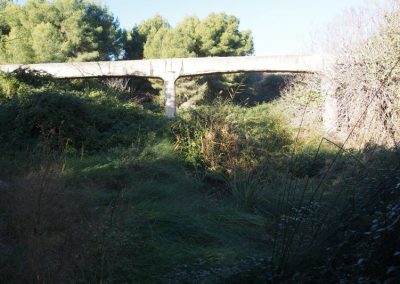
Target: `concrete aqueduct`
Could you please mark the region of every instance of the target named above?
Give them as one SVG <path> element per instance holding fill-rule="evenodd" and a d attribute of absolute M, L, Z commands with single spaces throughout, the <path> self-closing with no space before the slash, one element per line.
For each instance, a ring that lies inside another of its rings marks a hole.
<path fill-rule="evenodd" d="M 164 81 L 165 103 L 165 113 L 167 117 L 172 118 L 176 116 L 175 91 L 175 83 L 178 78 L 200 75 L 244 72 L 295 73 L 317 73 L 322 71 L 329 66 L 332 58 L 319 55 L 297 56 L 299 55 L 286 55 L 284 56 L 258 56 L 224 57 L 186 58 L 178 58 L 122 61 L 92 62 L 66 63 L 54 63 L 34 64 L 20 65 L 22 64 L 0 65 L 0 71 L 9 73 L 21 68 L 42 72 L 61 79 L 74 78 L 115 77 L 135 77 L 159 78 Z M 335 102 L 330 93 L 329 84 L 322 79 L 321 91 L 326 95 L 324 122 L 325 131 L 330 132 L 336 128 L 336 109 Z"/>

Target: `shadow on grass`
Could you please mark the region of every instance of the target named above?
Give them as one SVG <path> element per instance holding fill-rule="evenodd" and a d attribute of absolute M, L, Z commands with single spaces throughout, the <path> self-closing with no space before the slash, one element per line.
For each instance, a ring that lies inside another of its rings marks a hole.
<path fill-rule="evenodd" d="M 233 200 L 219 200 L 208 194 L 208 185 L 197 179 L 173 150 L 173 146 L 169 140 L 160 140 L 139 150 L 133 147 L 115 149 L 106 153 L 81 158 L 70 156 L 54 165 L 52 160 L 47 167 L 45 161 L 28 175 L 10 183 L 10 187 L 2 192 L 1 216 L 9 216 L 1 221 L 0 232 L 2 238 L 0 245 L 6 250 L 1 259 L 0 279 L 5 282 L 29 282 L 31 278 L 45 281 L 122 282 L 179 282 L 197 279 L 203 281 L 227 279 L 256 266 L 261 267 L 262 261 L 267 258 L 271 243 L 266 241 L 264 216 L 238 210 Z"/>

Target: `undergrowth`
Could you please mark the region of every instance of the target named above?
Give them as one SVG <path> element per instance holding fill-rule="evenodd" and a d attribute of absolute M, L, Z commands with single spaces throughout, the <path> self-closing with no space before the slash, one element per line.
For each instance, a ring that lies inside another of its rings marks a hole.
<path fill-rule="evenodd" d="M 17 74 L 0 76 L 0 250 L 0 283 L 57 283 L 61 282 L 142 283 L 190 283 L 347 282 L 391 281 L 399 276 L 399 191 L 400 178 L 398 150 L 370 145 L 361 150 L 344 149 L 337 141 L 324 140 L 314 132 L 302 131 L 303 125 L 291 125 L 281 107 L 288 99 L 246 107 L 215 99 L 195 109 L 180 111 L 178 120 L 168 121 L 156 107 L 147 107 L 132 102 L 128 93 L 109 89 L 96 80 L 63 82 L 22 72 Z"/>

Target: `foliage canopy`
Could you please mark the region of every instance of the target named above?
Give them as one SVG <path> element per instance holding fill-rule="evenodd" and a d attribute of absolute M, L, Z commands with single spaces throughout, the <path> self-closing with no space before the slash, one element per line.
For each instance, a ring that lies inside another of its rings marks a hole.
<path fill-rule="evenodd" d="M 234 16 L 223 13 L 216 14 L 212 13 L 202 21 L 197 17 L 187 17 L 174 28 L 171 27 L 165 19 L 158 15 L 141 23 L 140 25 L 133 28 L 130 34 L 130 39 L 127 43 L 127 56 L 135 58 L 142 56 L 146 58 L 187 57 L 226 56 L 236 56 L 249 55 L 253 53 L 254 49 L 252 37 L 250 31 L 239 31 L 239 19 Z M 138 46 L 138 42 L 144 48 L 134 55 L 131 54 L 132 47 Z"/>
<path fill-rule="evenodd" d="M 1 2 L 0 27 L 0 62 L 7 63 L 63 62 L 70 61 L 108 60 L 119 56 L 121 51 L 123 34 L 117 21 L 107 9 L 83 0 L 56 0 L 52 2 L 40 0 L 28 0 L 23 6 L 9 2 Z"/>

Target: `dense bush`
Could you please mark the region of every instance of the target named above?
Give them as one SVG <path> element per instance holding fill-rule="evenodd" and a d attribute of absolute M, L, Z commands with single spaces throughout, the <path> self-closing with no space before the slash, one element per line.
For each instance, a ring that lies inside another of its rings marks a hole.
<path fill-rule="evenodd" d="M 41 92 L 12 98 L 8 103 L 2 106 L 2 115 L 6 119 L 2 119 L 2 143 L 7 143 L 6 139 L 10 139 L 11 144 L 19 148 L 33 143 L 29 141 L 37 142 L 38 138 L 50 138 L 52 141 L 55 138 L 60 141 L 54 141 L 59 146 L 67 143 L 67 140 L 71 141 L 75 146 L 84 143 L 90 129 L 90 113 L 87 104 L 81 102 L 79 98 L 69 95 L 61 95 L 57 93 L 46 92 L 46 93 Z"/>
<path fill-rule="evenodd" d="M 117 93 L 110 90 L 93 87 L 80 90 L 80 86 L 74 87 L 68 86 L 64 83 L 58 83 L 49 79 L 24 74 L 22 82 L 18 76 L 1 76 L 0 81 L 0 127 L 1 131 L 0 142 L 3 146 L 21 150 L 31 149 L 39 143 L 45 142 L 52 148 L 60 150 L 77 151 L 91 151 L 135 143 L 136 139 L 156 131 L 158 136 L 163 126 L 162 117 L 146 112 L 138 106 L 119 99 Z M 147 124 L 149 116 L 153 121 Z"/>

